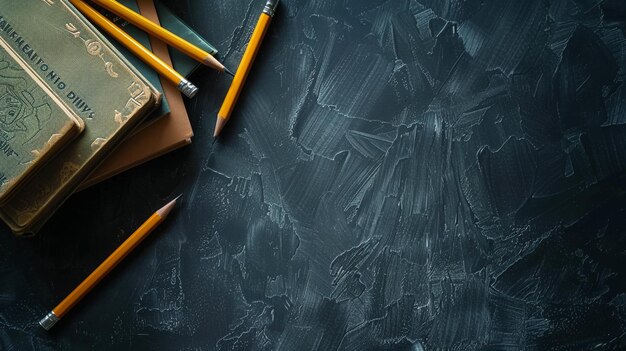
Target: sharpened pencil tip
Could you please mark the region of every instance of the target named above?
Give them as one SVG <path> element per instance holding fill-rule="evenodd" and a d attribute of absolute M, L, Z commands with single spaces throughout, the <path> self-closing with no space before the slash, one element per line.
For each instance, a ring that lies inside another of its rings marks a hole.
<path fill-rule="evenodd" d="M 172 210 L 176 207 L 178 200 L 184 195 L 182 194 L 177 197 L 158 210 L 157 213 L 163 218 L 167 217 Z"/>
<path fill-rule="evenodd" d="M 224 119 L 218 116 L 215 127 L 214 132 L 214 138 L 217 138 L 220 134 L 226 123 L 226 119 Z"/>
<path fill-rule="evenodd" d="M 213 139 L 212 146 L 216 143 L 217 139 L 215 136 Z"/>
<path fill-rule="evenodd" d="M 231 76 L 232 77 L 234 77 L 234 73 L 228 69 L 229 68 L 224 67 L 224 72 Z"/>

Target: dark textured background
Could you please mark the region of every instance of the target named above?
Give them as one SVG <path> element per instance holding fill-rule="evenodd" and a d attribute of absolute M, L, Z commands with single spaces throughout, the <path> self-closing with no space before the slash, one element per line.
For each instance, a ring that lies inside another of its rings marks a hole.
<path fill-rule="evenodd" d="M 228 79 L 209 72 L 195 79 L 203 90 L 189 105 L 196 134 L 194 144 L 72 197 L 36 239 L 16 239 L 3 227 L 0 233 L 0 350 L 611 350 L 626 349 L 626 39 L 626 2 L 619 0 L 287 0 L 280 6 L 236 114 L 218 144 L 210 145 L 215 115 L 227 88 Z M 185 205 L 50 333 L 43 332 L 36 323 L 140 224 L 151 212 L 182 191 Z M 235 67 L 264 2 L 260 0 L 169 1 L 178 12 L 221 50 L 226 65 Z"/>

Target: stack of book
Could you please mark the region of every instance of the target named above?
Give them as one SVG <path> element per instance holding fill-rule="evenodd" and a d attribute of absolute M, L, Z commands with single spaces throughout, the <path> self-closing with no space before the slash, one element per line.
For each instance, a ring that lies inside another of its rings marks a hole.
<path fill-rule="evenodd" d="M 175 87 L 159 79 L 158 75 L 122 47 L 99 32 L 65 0 L 22 0 L 17 7 L 13 1 L 0 0 L 0 217 L 16 235 L 36 233 L 72 193 L 101 181 L 143 162 L 190 143 L 193 134 L 181 95 Z M 125 5 L 214 55 L 216 50 L 163 6 L 150 0 L 119 0 Z M 114 16 L 108 17 L 183 75 L 190 75 L 198 66 L 194 61 L 176 52 L 170 52 L 167 46 Z"/>

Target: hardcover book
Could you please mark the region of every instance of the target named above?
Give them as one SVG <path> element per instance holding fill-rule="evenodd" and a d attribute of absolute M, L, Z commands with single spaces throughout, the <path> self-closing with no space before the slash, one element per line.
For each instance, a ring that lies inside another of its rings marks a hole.
<path fill-rule="evenodd" d="M 107 33 L 96 27 L 129 62 L 159 91 L 164 91 L 160 80 L 159 74 L 125 47 Z M 89 3 L 92 7 L 104 15 L 110 20 L 145 47 L 151 51 L 149 35 L 145 32 L 122 19 L 116 15 L 109 12 L 95 3 Z M 133 134 L 148 126 L 169 112 L 169 105 L 166 99 L 162 99 L 160 106 L 147 116 L 138 128 L 133 132 Z M 138 4 L 136 0 L 119 0 L 120 3 L 134 11 L 139 12 Z"/>
<path fill-rule="evenodd" d="M 190 144 L 193 132 L 181 93 L 172 85 L 164 80 L 162 85 L 164 96 L 163 100 L 167 100 L 170 112 L 158 120 L 145 127 L 125 140 L 80 186 L 81 190 L 93 185 L 140 164 L 181 147 Z M 147 18 L 185 38 L 196 45 L 204 48 L 213 53 L 217 53 L 214 48 L 180 20 L 176 17 L 166 8 L 151 0 L 137 0 L 140 13 Z M 174 56 L 174 52 L 168 50 L 168 46 L 158 39 L 150 38 L 151 48 L 153 52 L 165 62 L 173 66 L 180 73 L 186 76 L 190 75 L 200 64 L 184 55 Z"/>
<path fill-rule="evenodd" d="M 84 129 L 84 122 L 70 109 L 36 76 L 17 54 L 7 44 L 4 40 L 0 38 L 0 203 L 4 201 L 30 176 L 57 152 Z"/>
<path fill-rule="evenodd" d="M 165 6 L 152 0 L 118 0 L 119 3 L 140 14 L 213 55 L 217 53 L 215 47 L 203 39 Z M 159 74 L 148 65 L 138 58 L 122 45 L 107 35 L 103 33 L 112 43 L 131 63 L 135 67 L 160 91 L 164 91 L 164 86 L 172 84 L 166 81 L 161 82 Z M 148 49 L 154 52 L 153 39 L 145 32 L 103 8 L 93 3 L 95 8 Z M 201 64 L 173 48 L 169 53 L 166 63 L 170 63 L 183 76 L 188 77 Z M 136 134 L 171 111 L 168 96 L 164 94 L 163 100 L 159 108 L 149 115 L 133 134 Z M 162 42 L 156 39 L 158 45 Z"/>
<path fill-rule="evenodd" d="M 154 9 L 158 15 L 154 20 L 170 31 L 214 56 L 218 54 L 218 50 L 210 43 L 182 20 L 178 17 L 165 5 L 160 1 L 154 1 Z M 204 67 L 204 65 L 198 63 L 198 62 L 177 50 L 172 48 L 168 48 L 173 66 L 178 72 L 187 77 L 194 73 L 200 67 Z M 146 11 L 146 17 L 151 17 L 152 11 Z M 145 0 L 137 0 L 140 2 L 148 2 Z"/>
<path fill-rule="evenodd" d="M 14 0 L 0 0 L 0 34 L 28 65 L 85 122 L 86 129 L 74 142 L 62 151 L 39 171 L 0 208 L 0 216 L 16 234 L 32 233 L 37 231 L 43 224 L 74 191 L 89 174 L 160 102 L 160 95 L 144 77 L 81 15 L 64 0 L 21 0 L 18 7 Z"/>

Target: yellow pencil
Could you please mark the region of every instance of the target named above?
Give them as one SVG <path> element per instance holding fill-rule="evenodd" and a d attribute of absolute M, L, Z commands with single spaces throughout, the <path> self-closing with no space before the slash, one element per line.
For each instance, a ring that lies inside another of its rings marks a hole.
<path fill-rule="evenodd" d="M 157 211 L 150 217 L 102 263 L 76 288 L 59 304 L 38 323 L 45 329 L 49 330 L 62 318 L 111 271 L 134 249 L 165 219 L 175 206 L 177 201 L 182 195 L 176 198 Z"/>
<path fill-rule="evenodd" d="M 203 64 L 223 72 L 233 75 L 227 68 L 210 54 L 171 32 L 121 4 L 113 0 L 92 0 L 92 1 L 122 18 L 151 35 L 159 39 L 190 57 L 198 61 Z"/>
<path fill-rule="evenodd" d="M 247 77 L 270 23 L 271 19 L 274 15 L 279 0 L 268 0 L 259 19 L 243 56 L 240 64 L 236 72 L 231 85 L 223 103 L 218 113 L 213 137 L 217 137 L 221 132 L 230 117 Z"/>
<path fill-rule="evenodd" d="M 86 17 L 112 36 L 140 59 L 173 84 L 184 94 L 190 98 L 194 97 L 198 91 L 197 87 L 180 74 L 145 47 L 101 14 L 81 0 L 70 0 L 71 3 Z"/>

